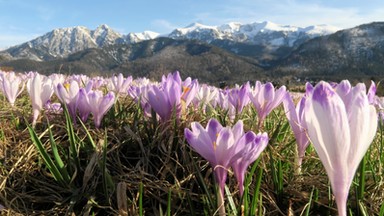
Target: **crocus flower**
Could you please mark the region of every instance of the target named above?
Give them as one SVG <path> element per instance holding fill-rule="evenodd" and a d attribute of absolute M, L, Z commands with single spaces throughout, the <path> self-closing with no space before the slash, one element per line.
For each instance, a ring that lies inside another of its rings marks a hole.
<path fill-rule="evenodd" d="M 33 119 L 32 126 L 35 126 L 38 117 L 41 111 L 46 103 L 50 98 L 54 92 L 52 84 L 52 80 L 45 76 L 41 75 L 37 73 L 34 73 L 34 76 L 28 80 L 27 85 L 27 89 L 31 100 L 33 112 Z"/>
<path fill-rule="evenodd" d="M 182 89 L 180 80 L 177 76 L 170 74 L 169 73 L 167 77 L 163 76 L 160 86 L 152 85 L 148 91 L 148 101 L 151 106 L 156 113 L 160 116 L 161 120 L 165 122 L 171 119 L 172 115 L 175 114 L 177 119 L 181 113 L 181 101 Z"/>
<path fill-rule="evenodd" d="M 182 84 L 182 92 L 181 97 L 183 104 L 183 106 L 188 107 L 188 106 L 192 101 L 197 93 L 199 88 L 199 84 L 197 80 L 195 79 L 188 82 L 185 81 L 190 80 L 189 76 Z"/>
<path fill-rule="evenodd" d="M 78 82 L 74 80 L 71 81 L 64 84 L 60 83 L 57 86 L 57 91 L 56 93 L 61 102 L 66 104 L 68 111 L 72 118 L 75 123 L 76 121 L 76 111 L 78 103 L 79 94 L 79 90 L 80 90 Z"/>
<path fill-rule="evenodd" d="M 103 86 L 106 85 L 106 81 L 103 77 L 99 76 L 95 76 L 97 77 L 93 77 L 85 82 L 83 83 L 91 83 L 93 84 L 92 88 L 95 89 L 99 89 Z M 93 82 L 90 82 L 91 81 Z"/>
<path fill-rule="evenodd" d="M 196 107 L 201 107 L 203 112 L 205 112 L 207 106 L 212 106 L 212 107 L 216 106 L 217 102 L 216 103 L 215 99 L 217 96 L 218 92 L 217 88 L 204 84 L 202 85 L 201 85 L 196 94 L 195 97 L 192 102 Z"/>
<path fill-rule="evenodd" d="M 275 91 L 273 84 L 269 82 L 265 84 L 262 84 L 258 81 L 256 81 L 255 87 L 253 91 L 250 91 L 248 95 L 250 99 L 254 105 L 258 113 L 259 122 L 258 123 L 258 128 L 260 128 L 262 124 L 262 123 L 268 114 L 281 103 L 286 93 L 286 87 L 284 86 L 280 87 L 279 89 Z"/>
<path fill-rule="evenodd" d="M 241 113 L 243 109 L 250 101 L 248 94 L 249 94 L 250 90 L 250 85 L 248 81 L 247 83 L 239 87 L 240 86 L 236 86 L 236 87 L 229 90 L 228 93 L 228 101 L 235 107 L 236 111 L 237 114 Z"/>
<path fill-rule="evenodd" d="M 108 85 L 107 83 L 108 88 L 110 91 L 114 91 L 116 94 L 117 95 L 127 94 L 127 92 L 128 88 L 132 81 L 132 76 L 128 76 L 127 78 L 124 78 L 123 74 L 120 73 L 119 75 L 111 77 L 108 81 Z"/>
<path fill-rule="evenodd" d="M 304 119 L 304 108 L 305 104 L 306 96 L 303 96 L 299 101 L 296 107 L 296 109 L 291 95 L 287 92 L 283 102 L 285 113 L 295 137 L 296 138 L 297 148 L 296 164 L 297 164 L 296 174 L 300 174 L 300 170 L 303 158 L 305 154 L 306 149 L 309 144 L 309 140 L 306 131 L 306 127 Z"/>
<path fill-rule="evenodd" d="M 55 114 L 61 114 L 63 111 L 61 104 L 62 103 L 51 103 L 51 102 L 49 99 L 46 104 L 45 103 L 44 108 L 47 112 Z"/>
<path fill-rule="evenodd" d="M 361 88 L 362 91 L 366 91 L 366 86 L 362 83 L 357 84 L 356 86 L 352 87 L 349 81 L 348 80 L 344 80 L 337 84 L 336 84 L 334 88 L 337 93 L 341 98 L 346 105 L 348 106 L 349 100 L 350 102 L 350 97 L 354 97 L 352 96 L 354 95 L 349 93 L 353 91 L 352 90 L 357 88 Z M 376 102 L 375 99 L 376 89 L 376 84 L 372 81 L 371 80 L 371 85 L 367 93 L 368 100 L 370 104 L 374 104 Z"/>
<path fill-rule="evenodd" d="M 317 153 L 324 166 L 331 183 L 332 190 L 335 197 L 338 209 L 339 215 L 343 216 L 347 216 L 346 204 L 351 183 L 360 162 L 366 152 L 376 133 L 377 125 L 377 115 L 375 107 L 369 103 L 364 84 L 360 84 L 349 91 L 348 100 L 344 101 L 336 91 L 327 83 L 322 81 L 318 83 L 309 95 L 305 104 L 305 109 L 304 113 L 309 137 L 314 146 Z"/>
<path fill-rule="evenodd" d="M 81 121 L 86 122 L 90 113 L 91 113 L 91 107 L 89 103 L 89 99 L 88 94 L 91 92 L 86 90 L 88 89 L 82 88 L 80 90 L 79 88 L 79 93 L 78 104 L 77 108 L 79 112 L 79 114 Z"/>
<path fill-rule="evenodd" d="M 225 111 L 228 116 L 230 120 L 234 120 L 236 115 L 236 109 L 233 105 L 233 104 L 229 102 L 228 91 L 229 90 L 224 90 L 220 89 L 218 92 L 218 97 L 216 97 L 216 102 L 218 107 Z"/>
<path fill-rule="evenodd" d="M 232 164 L 231 163 L 243 156 L 240 152 L 241 146 L 247 146 L 250 142 L 254 141 L 255 136 L 254 136 L 253 132 L 244 133 L 242 121 L 238 121 L 233 127 L 223 127 L 216 119 L 210 119 L 205 129 L 199 122 L 192 122 L 191 125 L 192 130 L 186 128 L 184 131 L 185 137 L 190 146 L 204 158 L 209 161 L 214 171 L 216 181 L 219 187 L 219 198 L 220 214 L 225 214 L 225 210 L 223 206 L 223 197 L 225 184 L 228 170 Z M 241 170 L 244 165 L 245 167 L 246 162 L 243 164 L 234 165 Z M 237 144 L 240 148 L 236 150 Z"/>
<path fill-rule="evenodd" d="M 231 167 L 233 168 L 234 174 L 237 180 L 239 187 L 240 196 L 243 196 L 245 174 L 248 167 L 251 164 L 259 157 L 261 153 L 266 147 L 269 141 L 267 133 L 258 133 L 257 135 L 251 131 L 246 133 L 238 131 L 238 136 L 240 136 L 239 140 L 235 146 L 235 154 L 234 159 L 231 163 Z M 242 129 L 242 123 L 240 120 L 237 124 L 241 124 L 240 128 Z"/>
<path fill-rule="evenodd" d="M 204 158 L 209 161 L 214 171 L 216 181 L 219 187 L 218 198 L 218 204 L 220 215 L 225 215 L 224 198 L 224 192 L 225 182 L 227 177 L 227 173 L 230 166 L 230 161 L 233 155 L 234 136 L 232 132 L 228 127 L 224 129 L 220 123 L 214 119 L 210 119 L 205 129 L 201 124 L 197 122 L 192 122 L 191 125 L 192 131 L 186 128 L 184 132 L 186 139 L 193 149 L 197 152 Z"/>
<path fill-rule="evenodd" d="M 9 102 L 13 107 L 16 99 L 21 93 L 24 89 L 24 82 L 22 78 L 13 72 L 3 72 L 5 73 L 1 73 L 1 89 Z"/>
<path fill-rule="evenodd" d="M 168 84 L 167 88 L 160 88 L 157 86 L 153 86 L 149 89 L 148 94 L 148 101 L 151 106 L 156 113 L 160 116 L 161 120 L 165 122 L 171 119 L 173 113 L 175 113 L 177 118 L 180 116 L 181 110 L 180 95 L 181 97 L 181 87 L 175 82 Z"/>
<path fill-rule="evenodd" d="M 379 121 L 382 125 L 384 121 L 384 97 L 381 97 L 375 96 L 375 103 L 374 103 L 377 108 L 378 108 L 378 113 Z"/>
<path fill-rule="evenodd" d="M 99 128 L 101 124 L 101 121 L 104 116 L 114 103 L 115 98 L 115 94 L 112 92 L 107 93 L 104 97 L 102 92 L 98 90 L 94 90 L 87 94 L 88 98 L 89 107 L 93 115 L 95 127 Z"/>
<path fill-rule="evenodd" d="M 147 85 L 141 85 L 137 86 L 131 86 L 129 87 L 127 92 L 130 97 L 137 103 L 140 103 L 144 116 L 149 117 L 149 118 L 152 117 L 151 108 L 152 110 L 151 106 L 148 101 L 148 90 L 151 88 Z"/>

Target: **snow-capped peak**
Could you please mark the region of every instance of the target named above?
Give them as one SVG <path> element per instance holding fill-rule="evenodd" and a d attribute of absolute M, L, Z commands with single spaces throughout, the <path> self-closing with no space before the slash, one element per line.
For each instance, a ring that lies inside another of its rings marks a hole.
<path fill-rule="evenodd" d="M 159 36 L 159 33 L 154 32 L 150 31 L 145 31 L 141 33 L 130 33 L 125 36 L 127 43 L 135 43 L 146 40 L 150 40 L 155 38 Z"/>
<path fill-rule="evenodd" d="M 288 46 L 293 47 L 297 41 L 301 41 L 318 36 L 332 33 L 338 30 L 337 28 L 330 28 L 327 26 L 314 26 L 303 28 L 294 26 L 277 24 L 269 21 L 262 22 L 256 22 L 247 24 L 243 24 L 236 22 L 232 22 L 218 26 L 209 26 L 198 23 L 193 23 L 184 28 L 177 28 L 167 36 L 176 39 L 192 39 L 201 40 L 205 42 L 210 43 L 215 40 L 229 40 L 237 42 L 252 44 L 263 44 L 273 46 L 271 47 Z"/>
<path fill-rule="evenodd" d="M 202 30 L 206 29 L 210 29 L 212 30 L 217 28 L 214 26 L 203 25 L 203 24 L 195 22 L 196 23 L 191 23 L 191 24 L 183 28 L 177 28 L 176 31 L 178 31 L 182 33 L 183 34 L 188 34 L 190 32 Z"/>
<path fill-rule="evenodd" d="M 198 23 L 193 23 L 183 28 L 178 28 L 168 34 L 160 35 L 175 39 L 193 39 L 208 43 L 218 40 L 225 40 L 236 43 L 253 44 L 258 44 L 267 46 L 272 49 L 284 46 L 295 46 L 311 38 L 332 33 L 340 29 L 334 27 L 325 25 L 309 26 L 304 28 L 286 25 L 282 25 L 267 21 L 244 24 L 237 22 L 231 22 L 218 26 L 211 26 Z M 75 52 L 90 48 L 96 48 L 110 45 L 126 43 L 135 43 L 156 38 L 160 36 L 158 32 L 146 31 L 139 33 L 131 33 L 123 35 L 115 31 L 107 25 L 102 24 L 94 30 L 90 30 L 84 26 L 80 26 L 65 28 L 59 28 L 33 40 L 17 46 L 12 47 L 6 50 L 12 50 L 12 56 L 23 58 L 31 58 L 39 60 L 51 59 L 57 57 L 64 57 Z M 29 48 L 42 51 L 40 53 L 48 53 L 40 56 L 34 53 L 30 54 Z"/>
<path fill-rule="evenodd" d="M 238 22 L 229 22 L 231 23 L 224 24 L 218 27 L 218 30 L 226 33 L 232 33 L 238 31 L 239 31 L 240 28 L 242 24 Z"/>
<path fill-rule="evenodd" d="M 323 25 L 314 25 L 303 28 L 303 31 L 309 34 L 318 35 L 325 35 L 333 33 L 342 29 L 339 28 L 334 26 L 322 24 Z"/>

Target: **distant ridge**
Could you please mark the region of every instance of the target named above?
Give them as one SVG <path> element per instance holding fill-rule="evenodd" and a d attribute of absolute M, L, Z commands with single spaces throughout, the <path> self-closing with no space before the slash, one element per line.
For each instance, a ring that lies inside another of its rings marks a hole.
<path fill-rule="evenodd" d="M 353 28 L 341 30 L 328 34 L 327 26 L 315 26 L 303 28 L 276 25 L 269 22 L 248 24 L 244 25 L 235 22 L 216 27 L 195 23 L 184 28 L 179 28 L 167 35 L 160 35 L 150 32 L 122 35 L 103 25 L 94 30 L 89 30 L 84 27 L 77 27 L 55 30 L 31 41 L 0 52 L 0 69 L 13 70 L 18 72 L 37 71 L 47 74 L 58 72 L 67 74 L 80 73 L 91 75 L 98 74 L 104 75 L 122 73 L 138 77 L 142 76 L 157 79 L 163 74 L 178 70 L 184 77 L 189 76 L 212 84 L 224 81 L 229 84 L 240 83 L 251 80 L 277 80 L 280 84 L 298 83 L 308 81 L 328 80 L 337 81 L 344 79 L 359 81 L 374 80 L 379 81 L 384 79 L 384 22 L 377 22 L 361 25 Z M 69 49 L 69 45 L 73 45 L 73 49 Z M 261 39 L 257 44 L 255 39 Z M 235 38 L 242 39 L 236 42 Z"/>
<path fill-rule="evenodd" d="M 266 21 L 258 23 L 242 24 L 233 22 L 218 26 L 209 26 L 198 23 L 193 23 L 184 28 L 177 28 L 170 33 L 160 36 L 175 39 L 190 39 L 208 43 L 214 43 L 218 46 L 217 41 L 229 41 L 235 43 L 241 43 L 253 45 L 260 45 L 275 50 L 281 47 L 295 47 L 307 40 L 318 36 L 330 34 L 338 30 L 336 27 L 326 25 L 312 26 L 303 28 L 292 26 L 285 26 Z M 66 57 L 70 54 L 90 48 L 99 48 L 119 44 L 130 44 L 153 39 L 159 37 L 159 33 L 148 31 L 140 33 L 130 33 L 126 35 L 121 34 L 104 24 L 99 26 L 94 31 L 82 26 L 55 29 L 43 35 L 25 43 L 11 47 L 0 52 L 0 54 L 5 55 L 9 58 L 18 59 L 25 58 L 38 61 L 43 61 Z M 234 48 L 233 52 L 237 52 Z"/>

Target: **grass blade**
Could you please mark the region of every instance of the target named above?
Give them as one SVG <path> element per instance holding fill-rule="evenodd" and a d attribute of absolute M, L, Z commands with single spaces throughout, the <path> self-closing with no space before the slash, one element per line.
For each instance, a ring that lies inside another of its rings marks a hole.
<path fill-rule="evenodd" d="M 167 216 L 170 216 L 171 214 L 171 193 L 172 193 L 171 189 L 169 189 L 167 203 Z"/>
<path fill-rule="evenodd" d="M 195 208 L 193 203 L 189 192 L 187 194 L 187 200 L 190 211 L 190 215 L 193 216 L 195 216 L 196 215 Z"/>
<path fill-rule="evenodd" d="M 252 178 L 260 161 L 260 158 L 258 158 L 254 163 L 250 171 L 246 177 L 244 184 L 244 191 L 241 203 L 243 203 L 243 210 L 241 210 L 241 212 L 244 211 L 247 215 L 249 211 L 249 186 L 252 180 Z"/>
<path fill-rule="evenodd" d="M 71 118 L 68 112 L 67 106 L 64 103 L 64 111 L 66 122 L 66 127 L 69 141 L 70 145 L 70 156 L 71 160 L 69 161 L 73 161 L 75 165 L 76 169 L 76 170 L 80 170 L 80 163 L 77 150 L 77 145 L 76 136 L 74 132 L 73 125 Z M 72 173 L 78 173 L 74 171 L 73 171 Z M 72 178 L 74 178 L 73 176 Z"/>
<path fill-rule="evenodd" d="M 357 201 L 359 202 L 359 207 L 360 215 L 363 216 L 368 216 L 369 215 L 366 209 L 362 200 Z"/>
<path fill-rule="evenodd" d="M 238 215 L 236 206 L 233 199 L 231 192 L 230 193 L 229 189 L 227 185 L 225 185 L 225 192 L 227 196 L 228 201 L 232 211 L 233 215 Z"/>
<path fill-rule="evenodd" d="M 311 192 L 310 197 L 305 209 L 305 214 L 303 215 L 308 216 L 310 215 L 310 209 L 311 209 L 313 194 L 315 189 L 314 186 Z"/>
<path fill-rule="evenodd" d="M 256 215 L 256 209 L 259 195 L 260 191 L 262 177 L 263 173 L 263 169 L 261 168 L 259 168 L 259 170 L 257 174 L 256 184 L 254 190 L 254 194 L 252 199 L 250 213 L 249 215 Z"/>
<path fill-rule="evenodd" d="M 112 178 L 110 175 L 106 166 L 107 164 L 107 134 L 105 131 L 105 138 L 103 144 L 103 150 L 101 167 L 103 179 L 103 186 L 105 197 L 108 201 L 109 199 L 111 190 L 112 191 L 114 187 L 114 186 Z"/>
<path fill-rule="evenodd" d="M 384 216 L 384 201 L 381 205 L 379 216 Z"/>
<path fill-rule="evenodd" d="M 143 184 L 144 183 L 140 182 L 139 189 L 139 216 L 143 216 Z"/>
<path fill-rule="evenodd" d="M 193 165 L 196 171 L 196 173 L 199 184 L 200 185 L 207 196 L 209 204 L 210 204 L 210 208 L 208 209 L 215 209 L 215 206 L 213 202 L 211 197 L 211 193 L 209 192 L 208 188 L 205 183 L 204 179 L 195 161 L 194 161 L 192 156 L 190 156 Z"/>
<path fill-rule="evenodd" d="M 89 132 L 89 131 L 85 125 L 81 120 L 81 118 L 78 118 L 79 121 L 85 131 L 87 135 L 88 139 L 93 147 L 95 149 L 96 149 L 96 145 L 90 133 Z"/>

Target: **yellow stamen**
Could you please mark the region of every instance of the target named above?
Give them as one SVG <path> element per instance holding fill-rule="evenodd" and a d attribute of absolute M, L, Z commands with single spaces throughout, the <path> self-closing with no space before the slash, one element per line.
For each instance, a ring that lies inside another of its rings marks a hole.
<path fill-rule="evenodd" d="M 215 140 L 213 143 L 214 150 L 216 150 L 217 145 Z M 219 133 L 216 133 L 216 139 L 219 135 Z"/>
<path fill-rule="evenodd" d="M 182 100 L 183 98 L 191 89 L 189 87 L 185 86 L 182 87 L 183 91 L 181 96 Z"/>
<path fill-rule="evenodd" d="M 65 89 L 69 90 L 70 86 L 70 83 L 64 83 L 63 85 Z"/>

